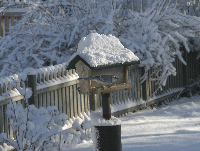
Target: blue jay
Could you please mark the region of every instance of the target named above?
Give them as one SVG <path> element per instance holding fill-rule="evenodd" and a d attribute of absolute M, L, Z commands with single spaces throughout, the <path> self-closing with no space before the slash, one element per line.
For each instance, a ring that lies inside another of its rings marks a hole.
<path fill-rule="evenodd" d="M 118 80 L 118 78 L 114 75 L 99 75 L 101 76 L 97 76 L 85 78 L 79 78 L 79 80 L 83 80 L 81 79 L 86 80 L 91 80 L 96 82 L 103 86 L 104 84 L 104 86 L 107 85 L 113 85 L 111 84 Z"/>

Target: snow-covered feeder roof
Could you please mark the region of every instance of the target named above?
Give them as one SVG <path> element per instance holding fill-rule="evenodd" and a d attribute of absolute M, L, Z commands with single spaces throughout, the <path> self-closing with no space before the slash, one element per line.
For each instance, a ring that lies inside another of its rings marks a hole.
<path fill-rule="evenodd" d="M 107 68 L 117 66 L 129 66 L 135 64 L 139 64 L 139 58 L 130 50 L 124 47 L 119 40 L 119 39 L 114 36 L 110 35 L 107 36 L 102 34 L 103 35 L 96 33 L 92 33 L 82 38 L 78 45 L 78 49 L 76 53 L 70 58 L 67 69 L 70 69 L 75 68 L 75 64 L 80 60 L 86 64 L 86 65 L 92 69 L 96 69 Z"/>

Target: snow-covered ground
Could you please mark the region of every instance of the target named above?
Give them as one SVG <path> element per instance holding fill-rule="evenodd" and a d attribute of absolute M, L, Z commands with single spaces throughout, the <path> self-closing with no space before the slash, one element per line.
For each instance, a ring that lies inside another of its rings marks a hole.
<path fill-rule="evenodd" d="M 200 147 L 200 96 L 195 96 L 191 98 L 183 98 L 169 103 L 169 105 L 164 105 L 156 109 L 149 109 L 136 112 L 120 118 L 122 122 L 122 145 L 123 151 L 198 151 Z M 75 147 L 77 148 L 69 149 L 69 151 L 93 151 L 92 141 L 85 141 L 80 144 Z"/>

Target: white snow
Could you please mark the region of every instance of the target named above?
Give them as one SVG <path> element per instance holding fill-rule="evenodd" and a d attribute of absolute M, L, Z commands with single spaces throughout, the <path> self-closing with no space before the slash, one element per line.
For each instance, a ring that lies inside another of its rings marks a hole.
<path fill-rule="evenodd" d="M 41 82 L 39 85 L 37 82 L 37 90 L 43 89 L 49 87 L 56 85 L 57 85 L 68 82 L 75 80 L 77 80 L 79 77 L 77 73 L 71 75 L 69 75 L 55 79 L 54 79 L 47 81 L 43 82 L 45 83 Z"/>
<path fill-rule="evenodd" d="M 200 146 L 200 136 L 199 138 L 200 130 L 200 96 L 195 96 L 191 98 L 183 98 L 179 100 L 175 100 L 168 105 L 164 105 L 157 109 L 153 109 L 139 111 L 135 113 L 132 113 L 126 116 L 119 118 L 122 122 L 122 151 L 134 151 L 132 150 L 140 151 L 198 151 Z M 67 150 L 69 151 L 93 151 L 93 146 L 92 141 L 85 141 L 74 148 Z"/>
<path fill-rule="evenodd" d="M 112 116 L 110 120 L 106 120 L 103 118 L 101 113 L 103 112 L 99 111 L 94 111 L 96 112 L 91 112 L 90 115 L 91 121 L 93 126 L 110 126 L 117 125 L 121 125 L 121 121 L 117 118 Z"/>
<path fill-rule="evenodd" d="M 78 55 L 82 58 L 92 67 L 96 67 L 104 65 L 109 65 L 118 63 L 122 63 L 122 64 L 126 62 L 139 61 L 139 59 L 133 52 L 128 49 L 124 48 L 124 47 L 119 40 L 119 39 L 114 36 L 110 35 L 107 36 L 103 34 L 93 33 L 92 33 L 82 38 L 78 45 L 78 48 L 77 53 L 74 54 L 72 58 Z"/>

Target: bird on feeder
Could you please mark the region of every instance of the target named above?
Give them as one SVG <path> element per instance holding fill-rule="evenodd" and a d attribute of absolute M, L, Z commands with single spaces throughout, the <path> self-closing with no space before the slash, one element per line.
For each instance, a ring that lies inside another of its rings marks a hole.
<path fill-rule="evenodd" d="M 79 78 L 79 80 L 90 80 L 94 81 L 103 86 L 106 86 L 111 85 L 116 81 L 119 79 L 114 75 L 99 75 L 101 76 L 97 76 L 85 78 Z"/>

